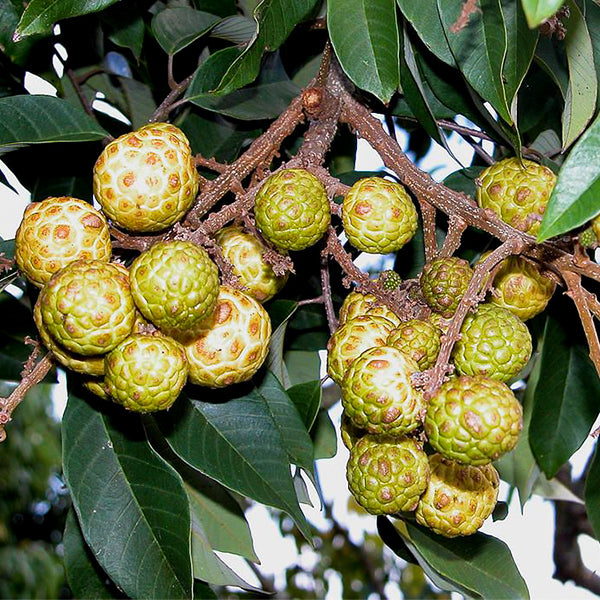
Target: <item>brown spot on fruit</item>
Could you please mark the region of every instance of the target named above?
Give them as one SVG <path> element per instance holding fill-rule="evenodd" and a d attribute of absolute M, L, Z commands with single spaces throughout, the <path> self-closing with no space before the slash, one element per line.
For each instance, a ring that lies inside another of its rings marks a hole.
<path fill-rule="evenodd" d="M 215 319 L 216 323 L 221 324 L 225 323 L 229 318 L 232 312 L 231 306 L 226 302 L 222 302 L 218 304 L 215 313 Z"/>
<path fill-rule="evenodd" d="M 83 217 L 81 221 L 84 226 L 95 229 L 101 228 L 103 226 L 103 222 L 101 218 L 97 215 L 93 214 L 88 214 Z"/>
<path fill-rule="evenodd" d="M 354 208 L 354 212 L 359 215 L 366 215 L 370 213 L 371 211 L 371 205 L 367 202 L 358 202 L 355 206 Z"/>
<path fill-rule="evenodd" d="M 57 226 L 54 232 L 55 238 L 60 239 L 66 239 L 69 237 L 70 231 L 70 227 L 67 225 L 61 225 Z"/>

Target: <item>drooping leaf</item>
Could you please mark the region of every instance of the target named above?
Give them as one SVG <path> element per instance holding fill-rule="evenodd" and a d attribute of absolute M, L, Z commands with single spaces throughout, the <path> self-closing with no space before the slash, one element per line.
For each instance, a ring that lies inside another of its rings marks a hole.
<path fill-rule="evenodd" d="M 319 410 L 311 431 L 311 436 L 313 440 L 315 460 L 322 459 L 331 458 L 335 456 L 337 452 L 337 439 L 336 430 L 329 414 L 325 409 Z"/>
<path fill-rule="evenodd" d="M 314 423 L 320 407 L 322 395 L 322 388 L 320 380 L 314 380 L 316 381 L 301 383 L 293 386 L 285 390 L 297 409 L 304 422 L 306 429 L 310 431 Z"/>
<path fill-rule="evenodd" d="M 393 552 L 403 560 L 412 564 L 419 564 L 415 558 L 411 553 L 403 539 L 388 517 L 384 515 L 379 515 L 377 518 L 377 530 L 384 544 L 390 548 Z"/>
<path fill-rule="evenodd" d="M 156 104 L 152 95 L 152 92 L 149 86 L 141 82 L 131 78 L 121 77 L 120 81 L 128 107 L 127 115 L 131 122 L 132 129 L 136 129 L 147 123 L 156 108 Z"/>
<path fill-rule="evenodd" d="M 22 40 L 18 42 L 13 41 L 13 34 L 17 26 L 24 8 L 24 6 L 20 6 L 8 0 L 2 0 L 0 3 L 0 43 L 4 52 L 11 60 L 17 64 L 22 64 L 26 60 L 29 51 L 35 43 L 35 39 Z"/>
<path fill-rule="evenodd" d="M 528 26 L 533 29 L 539 26 L 543 22 L 555 14 L 562 6 L 565 0 L 521 0 L 522 4 L 527 20 Z"/>
<path fill-rule="evenodd" d="M 569 337 L 566 326 L 552 316 L 548 316 L 544 333 L 544 342 L 541 355 L 540 378 L 535 389 L 534 404 L 529 430 L 531 447 L 539 465 L 548 478 L 554 477 L 559 469 L 581 445 L 588 435 L 596 417 L 600 411 L 600 383 L 594 367 L 588 355 L 587 347 Z"/>
<path fill-rule="evenodd" d="M 600 76 L 598 75 L 600 72 L 600 6 L 593 0 L 583 0 L 579 4 L 582 8 L 585 18 L 593 49 L 594 67 L 598 83 L 597 100 L 596 98 L 597 110 L 600 106 Z"/>
<path fill-rule="evenodd" d="M 276 300 L 270 307 L 269 312 L 273 328 L 273 332 L 271 336 L 269 354 L 265 362 L 267 367 L 279 380 L 284 387 L 288 388 L 291 384 L 288 372 L 283 358 L 284 342 L 285 335 L 289 321 L 296 311 L 299 305 L 295 302 L 282 300 Z"/>
<path fill-rule="evenodd" d="M 573 493 L 570 489 L 556 478 L 551 479 L 547 479 L 544 474 L 540 473 L 537 479 L 535 480 L 532 493 L 540 496 L 546 499 L 573 502 L 579 504 L 584 504 L 584 501 Z"/>
<path fill-rule="evenodd" d="M 327 24 L 331 42 L 342 67 L 350 79 L 360 88 L 372 93 L 383 102 L 388 102 L 399 86 L 399 33 L 394 0 L 329 0 L 327 7 Z"/>
<path fill-rule="evenodd" d="M 443 182 L 446 186 L 456 191 L 462 192 L 474 198 L 476 187 L 475 180 L 484 168 L 483 166 L 474 166 L 458 170 L 448 175 Z"/>
<path fill-rule="evenodd" d="M 128 415 L 118 407 L 103 412 L 86 401 L 71 392 L 63 419 L 63 463 L 65 476 L 84 537 L 104 571 L 128 596 L 150 598 L 185 598 L 190 596 L 192 583 L 190 556 L 190 523 L 188 499 L 179 476 L 149 445 L 137 415 Z"/>
<path fill-rule="evenodd" d="M 549 238 L 569 231 L 585 223 L 596 215 L 600 210 L 600 205 L 597 200 L 600 193 L 600 117 L 598 117 L 576 143 L 567 157 L 560 170 L 557 181 L 549 200 L 538 234 L 538 241 L 543 241 Z"/>
<path fill-rule="evenodd" d="M 109 134 L 81 109 L 76 109 L 64 100 L 50 96 L 42 95 L 18 95 L 0 99 L 0 153 L 30 144 L 35 144 L 55 142 L 77 142 L 101 140 Z"/>
<path fill-rule="evenodd" d="M 321 361 L 318 351 L 289 350 L 284 353 L 284 361 L 289 374 L 290 386 L 294 386 L 302 383 L 313 382 L 321 377 Z"/>
<path fill-rule="evenodd" d="M 249 42 L 256 33 L 256 21 L 240 15 L 233 15 L 223 19 L 212 28 L 209 35 L 214 38 L 224 39 L 235 44 L 244 44 Z"/>
<path fill-rule="evenodd" d="M 600 539 L 600 452 L 598 442 L 596 442 L 596 446 L 594 452 L 587 475 L 584 492 L 584 496 L 587 514 L 597 539 Z"/>
<path fill-rule="evenodd" d="M 139 61 L 142 51 L 145 31 L 146 27 L 142 16 L 131 9 L 130 5 L 118 2 L 102 13 L 102 19 L 108 23 L 111 29 L 108 38 L 116 45 L 130 50 L 135 58 Z"/>
<path fill-rule="evenodd" d="M 176 6 L 164 10 L 155 15 L 152 21 L 152 30 L 158 42 L 167 54 L 174 55 L 207 33 L 221 19 L 217 16 L 185 6 Z"/>
<path fill-rule="evenodd" d="M 541 37 L 538 42 L 535 58 L 536 61 L 551 79 L 552 79 L 559 89 L 563 98 L 566 99 L 569 82 L 569 76 L 566 61 L 563 56 L 559 55 L 556 47 L 549 38 Z"/>

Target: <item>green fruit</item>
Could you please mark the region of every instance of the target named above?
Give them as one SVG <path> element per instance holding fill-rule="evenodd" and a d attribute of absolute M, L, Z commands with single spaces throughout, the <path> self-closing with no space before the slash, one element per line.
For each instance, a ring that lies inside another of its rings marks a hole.
<path fill-rule="evenodd" d="M 386 305 L 379 301 L 375 295 L 370 293 L 365 294 L 355 291 L 351 291 L 345 298 L 340 308 L 339 315 L 339 323 L 342 325 L 349 320 L 359 316 L 373 316 L 384 317 L 395 325 L 400 323 L 399 317 Z"/>
<path fill-rule="evenodd" d="M 548 168 L 530 160 L 513 157 L 497 162 L 484 170 L 477 179 L 476 200 L 482 208 L 493 210 L 504 221 L 517 229 L 533 235 L 537 235 L 550 196 L 556 181 L 556 175 Z"/>
<path fill-rule="evenodd" d="M 275 296 L 285 284 L 289 275 L 277 276 L 270 265 L 264 261 L 263 256 L 265 248 L 256 237 L 244 231 L 241 226 L 232 225 L 222 229 L 214 238 L 220 246 L 224 256 L 232 265 L 234 274 L 238 276 L 245 291 L 258 301 L 263 303 Z"/>
<path fill-rule="evenodd" d="M 350 243 L 357 249 L 367 253 L 384 254 L 394 252 L 403 247 L 415 234 L 418 224 L 417 212 L 409 195 L 401 184 L 378 177 L 369 177 L 357 181 L 344 197 L 342 211 L 343 227 Z"/>
<path fill-rule="evenodd" d="M 369 433 L 401 435 L 412 431 L 420 426 L 425 407 L 421 392 L 413 387 L 410 378 L 412 374 L 418 372 L 418 366 L 412 359 L 395 348 L 388 346 L 369 348 L 353 361 L 342 382 L 342 406 L 355 425 Z"/>
<path fill-rule="evenodd" d="M 189 241 L 171 241 L 157 243 L 137 257 L 132 264 L 130 272 L 132 293 L 137 307 L 143 316 L 167 334 L 176 337 L 191 335 L 204 319 L 210 316 L 216 305 L 219 286 L 218 269 L 204 249 Z"/>
<path fill-rule="evenodd" d="M 105 386 L 108 393 L 114 400 L 128 410 L 145 413 L 168 409 L 177 398 L 187 379 L 188 365 L 183 347 L 173 339 L 160 335 L 133 334 L 107 355 L 105 361 Z"/>
<path fill-rule="evenodd" d="M 225 286 L 221 286 L 215 311 L 203 324 L 197 335 L 184 346 L 190 367 L 189 377 L 190 383 L 213 388 L 219 388 L 250 380 L 262 365 L 268 354 L 271 332 L 271 322 L 268 314 L 260 303 L 250 296 L 238 290 Z"/>
<path fill-rule="evenodd" d="M 423 371 L 434 365 L 440 350 L 441 344 L 441 333 L 440 329 L 431 323 L 426 321 L 413 319 L 402 323 L 393 330 L 387 340 L 387 345 L 395 347 L 412 358 L 418 365 L 420 370 Z"/>
<path fill-rule="evenodd" d="M 109 262 L 111 255 L 111 245 L 108 225 L 105 216 L 85 201 L 70 197 L 51 197 L 39 202 L 32 202 L 27 207 L 15 237 L 15 257 L 18 268 L 28 280 L 36 286 L 41 288 L 63 267 L 76 260 L 94 260 Z"/>
<path fill-rule="evenodd" d="M 532 340 L 527 326 L 516 316 L 504 308 L 490 304 L 480 304 L 475 313 L 467 314 L 460 332 L 460 337 L 453 348 L 452 359 L 459 374 L 468 375 L 484 375 L 500 381 L 508 381 L 519 373 L 531 357 L 532 349 Z"/>
<path fill-rule="evenodd" d="M 39 298 L 42 324 L 54 341 L 75 354 L 87 356 L 109 352 L 125 339 L 131 332 L 134 325 L 136 311 L 130 289 L 129 277 L 117 265 L 96 261 L 76 261 L 69 264 L 56 274 L 43 289 Z"/>
<path fill-rule="evenodd" d="M 592 225 L 588 227 L 579 233 L 578 238 L 579 243 L 585 248 L 595 248 L 598 244 L 598 236 L 600 233 L 600 221 L 597 216 L 592 222 Z"/>
<path fill-rule="evenodd" d="M 394 438 L 387 436 L 365 435 L 352 446 L 346 473 L 349 490 L 360 505 L 371 514 L 390 514 L 415 510 L 420 496 L 427 486 L 429 478 L 429 466 L 426 454 L 422 450 L 421 444 L 412 438 Z"/>
<path fill-rule="evenodd" d="M 353 446 L 361 437 L 365 435 L 365 431 L 360 429 L 355 426 L 350 418 L 343 411 L 341 419 L 340 431 L 342 440 L 346 448 L 350 450 Z"/>
<path fill-rule="evenodd" d="M 83 388 L 95 395 L 105 400 L 111 400 L 103 377 L 91 377 L 89 376 L 80 378 L 80 382 Z"/>
<path fill-rule="evenodd" d="M 350 319 L 335 332 L 329 339 L 327 346 L 327 369 L 329 376 L 340 386 L 345 374 L 352 363 L 361 353 L 370 348 L 385 345 L 386 340 L 393 328 L 393 324 L 385 318 L 365 315 Z"/>
<path fill-rule="evenodd" d="M 303 250 L 315 244 L 325 233 L 330 223 L 331 215 L 326 191 L 320 180 L 311 173 L 303 169 L 284 169 L 268 177 L 259 190 L 255 198 L 254 212 L 257 225 L 265 239 L 280 249 L 298 251 Z"/>
<path fill-rule="evenodd" d="M 446 458 L 439 454 L 435 454 L 429 457 L 429 463 L 431 468 L 429 484 L 420 499 L 416 511 L 416 521 L 445 537 L 467 536 L 475 533 L 494 510 L 497 500 L 499 485 L 499 476 L 494 467 L 490 464 L 480 466 L 464 465 Z"/>
<path fill-rule="evenodd" d="M 153 232 L 162 230 L 181 220 L 194 201 L 198 190 L 199 180 L 189 142 L 181 130 L 169 123 L 150 123 L 135 131 L 122 135 L 105 147 L 94 167 L 93 178 L 94 194 L 104 212 L 117 225 L 133 232 Z"/>
<path fill-rule="evenodd" d="M 447 318 L 451 318 L 465 293 L 473 275 L 473 271 L 466 260 L 456 257 L 442 257 L 434 259 L 425 265 L 422 272 L 420 282 L 424 298 L 431 310 Z"/>
<path fill-rule="evenodd" d="M 446 457 L 466 464 L 477 465 L 486 464 L 497 459 L 514 448 L 517 443 L 522 426 L 522 408 L 514 394 L 507 385 L 499 381 L 479 375 L 474 377 L 464 376 L 452 378 L 443 384 L 435 395 L 429 400 L 424 425 L 428 440 L 434 449 Z"/>
<path fill-rule="evenodd" d="M 389 291 L 395 291 L 399 287 L 402 282 L 401 276 L 396 272 L 392 270 L 387 270 L 382 272 L 379 278 L 382 282 L 384 290 Z"/>

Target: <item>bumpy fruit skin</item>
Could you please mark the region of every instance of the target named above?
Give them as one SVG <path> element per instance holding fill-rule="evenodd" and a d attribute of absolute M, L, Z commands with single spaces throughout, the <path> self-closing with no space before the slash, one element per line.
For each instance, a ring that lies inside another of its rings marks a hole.
<path fill-rule="evenodd" d="M 579 243 L 585 248 L 593 248 L 597 247 L 600 233 L 600 219 L 597 217 L 593 220 L 591 225 L 579 233 L 578 238 Z"/>
<path fill-rule="evenodd" d="M 473 275 L 473 271 L 466 260 L 453 256 L 436 258 L 426 264 L 422 272 L 420 283 L 424 298 L 430 308 L 435 312 L 447 318 L 453 315 L 465 292 Z"/>
<path fill-rule="evenodd" d="M 518 256 L 512 256 L 503 260 L 494 278 L 493 285 L 493 292 L 490 298 L 491 303 L 507 309 L 524 321 L 537 315 L 544 311 L 555 290 L 555 283 L 540 273 L 539 269 L 531 263 Z"/>
<path fill-rule="evenodd" d="M 344 198 L 342 209 L 342 218 L 344 230 L 350 243 L 357 249 L 367 253 L 382 254 L 394 252 L 403 247 L 415 234 L 418 224 L 418 216 L 412 200 L 402 185 L 379 177 L 369 177 L 360 180 L 353 185 Z"/>
<path fill-rule="evenodd" d="M 70 197 L 51 197 L 39 202 L 33 202 L 27 206 L 15 238 L 15 257 L 17 265 L 25 277 L 37 287 L 43 287 L 55 273 L 74 260 L 96 260 L 109 262 L 111 255 L 111 245 L 108 225 L 105 216 L 85 201 Z"/>
<path fill-rule="evenodd" d="M 352 291 L 345 298 L 339 310 L 339 322 L 341 326 L 349 320 L 359 316 L 375 316 L 384 317 L 395 325 L 400 324 L 400 319 L 389 307 L 379 301 L 375 295 L 370 293 L 364 294 L 360 292 Z"/>
<path fill-rule="evenodd" d="M 473 534 L 482 526 L 484 521 L 494 510 L 497 500 L 499 485 L 499 475 L 491 464 L 480 466 L 464 465 L 446 458 L 439 454 L 434 454 L 428 458 L 431 469 L 429 484 L 420 499 L 416 511 L 416 521 L 437 533 L 448 538 Z"/>
<path fill-rule="evenodd" d="M 426 488 L 429 480 L 430 469 L 427 457 L 419 443 L 411 438 L 394 438 L 387 436 L 366 435 L 356 442 L 351 449 L 346 473 L 349 490 L 360 505 L 371 514 L 391 514 L 415 510 L 420 496 Z"/>
<path fill-rule="evenodd" d="M 421 416 L 425 408 L 421 392 L 412 386 L 410 376 L 419 370 L 417 364 L 410 358 L 395 348 L 388 346 L 369 348 L 353 361 L 342 383 L 342 402 L 343 408 L 356 426 L 373 434 L 384 434 L 401 435 L 411 432 L 421 424 Z"/>
<path fill-rule="evenodd" d="M 104 400 L 109 400 L 111 399 L 108 393 L 106 385 L 103 377 L 82 377 L 80 380 L 82 387 L 96 396 L 100 397 Z"/>
<path fill-rule="evenodd" d="M 514 448 L 517 443 L 522 426 L 522 407 L 507 384 L 480 375 L 475 377 L 463 376 L 452 378 L 443 384 L 435 395 L 429 400 L 424 425 L 428 440 L 434 449 L 446 457 L 466 464 L 477 465 L 486 464 L 497 459 Z"/>
<path fill-rule="evenodd" d="M 345 374 L 352 363 L 361 353 L 370 348 L 385 345 L 387 339 L 393 328 L 393 324 L 385 318 L 365 315 L 348 320 L 345 324 L 338 328 L 328 340 L 327 349 L 327 368 L 329 376 L 339 385 L 341 385 Z"/>
<path fill-rule="evenodd" d="M 346 448 L 350 450 L 353 446 L 366 432 L 356 427 L 346 413 L 344 411 L 341 418 L 340 431 L 342 440 Z"/>
<path fill-rule="evenodd" d="M 441 333 L 440 329 L 431 323 L 426 321 L 413 319 L 402 323 L 392 331 L 387 341 L 387 345 L 395 347 L 412 358 L 418 365 L 421 372 L 434 365 L 440 350 L 441 342 Z"/>
<path fill-rule="evenodd" d="M 264 261 L 263 256 L 265 249 L 256 237 L 244 231 L 242 227 L 233 225 L 222 229 L 214 238 L 221 247 L 224 256 L 233 266 L 234 274 L 240 277 L 240 282 L 244 287 L 246 292 L 261 303 L 266 302 L 277 294 L 285 284 L 289 275 L 277 276 L 270 265 Z"/>
<path fill-rule="evenodd" d="M 174 403 L 187 380 L 188 366 L 183 347 L 173 339 L 160 335 L 133 334 L 124 341 L 106 356 L 105 387 L 111 398 L 128 410 L 145 413 L 168 409 Z"/>
<path fill-rule="evenodd" d="M 134 232 L 153 232 L 162 230 L 180 220 L 191 206 L 198 190 L 199 180 L 189 142 L 183 132 L 173 125 L 166 123 L 150 123 L 133 132 L 124 134 L 106 146 L 94 166 L 93 177 L 94 194 L 106 215 L 120 227 Z"/>
<path fill-rule="evenodd" d="M 389 291 L 394 291 L 399 287 L 402 282 L 401 276 L 396 272 L 392 270 L 387 270 L 382 272 L 379 278 L 383 285 L 384 290 Z"/>
<path fill-rule="evenodd" d="M 130 273 L 132 294 L 136 305 L 143 316 L 167 334 L 176 337 L 192 334 L 212 312 L 216 305 L 219 286 L 218 269 L 204 249 L 188 241 L 157 242 L 136 258 L 131 266 Z"/>
<path fill-rule="evenodd" d="M 256 195 L 254 209 L 256 224 L 265 238 L 279 249 L 297 251 L 303 250 L 315 244 L 323 235 L 327 229 L 331 220 L 330 207 L 325 188 L 319 179 L 304 169 L 286 169 L 275 173 L 267 178 Z"/>
<path fill-rule="evenodd" d="M 485 375 L 493 379 L 505 382 L 517 375 L 530 359 L 532 351 L 532 339 L 527 326 L 516 316 L 506 309 L 490 304 L 480 304 L 475 313 L 468 314 L 463 323 L 460 333 L 460 337 L 453 348 L 452 359 L 459 374 L 470 375 Z"/>
<path fill-rule="evenodd" d="M 87 356 L 109 352 L 125 339 L 131 333 L 135 319 L 135 308 L 130 289 L 129 279 L 122 269 L 114 265 L 98 261 L 75 261 L 66 266 L 53 277 L 43 289 L 39 297 L 41 317 L 44 326 L 53 340 L 71 352 Z"/>
<path fill-rule="evenodd" d="M 477 180 L 476 198 L 479 205 L 484 208 L 493 210 L 504 221 L 517 229 L 533 235 L 537 234 L 550 196 L 556 181 L 556 175 L 548 168 L 526 159 L 519 160 L 516 156 L 497 162 L 484 170 Z"/>
<path fill-rule="evenodd" d="M 225 286 L 221 286 L 215 311 L 204 323 L 197 337 L 184 346 L 190 367 L 189 380 L 195 384 L 212 388 L 220 388 L 250 380 L 262 365 L 268 353 L 271 333 L 271 322 L 268 314 L 260 303 L 244 292 Z"/>

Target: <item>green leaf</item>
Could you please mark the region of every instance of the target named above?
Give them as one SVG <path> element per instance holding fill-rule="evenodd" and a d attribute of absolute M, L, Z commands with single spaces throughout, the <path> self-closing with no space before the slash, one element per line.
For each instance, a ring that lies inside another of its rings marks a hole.
<path fill-rule="evenodd" d="M 146 124 L 156 108 L 156 104 L 152 95 L 152 91 L 149 86 L 138 81 L 130 78 L 121 77 L 119 78 L 128 107 L 127 115 L 131 122 L 132 129 L 136 129 Z"/>
<path fill-rule="evenodd" d="M 172 56 L 204 35 L 221 19 L 210 13 L 199 11 L 189 7 L 178 6 L 171 8 L 167 8 L 154 16 L 151 27 L 157 41 L 167 54 Z"/>
<path fill-rule="evenodd" d="M 13 41 L 13 34 L 16 28 L 23 10 L 24 6 L 15 4 L 9 0 L 0 0 L 0 45 L 3 51 L 11 60 L 17 64 L 24 64 L 30 50 L 35 43 L 35 39 L 24 40 L 17 42 Z"/>
<path fill-rule="evenodd" d="M 210 36 L 214 38 L 224 39 L 235 44 L 245 44 L 249 42 L 256 33 L 256 21 L 240 15 L 232 15 L 222 20 L 213 27 L 210 32 Z"/>
<path fill-rule="evenodd" d="M 529 430 L 531 447 L 539 465 L 548 478 L 554 477 L 559 469 L 583 443 L 588 435 L 596 417 L 600 411 L 600 381 L 588 354 L 588 348 L 570 338 L 565 324 L 548 315 L 544 333 L 544 341 L 541 357 L 540 378 L 535 391 L 533 411 Z"/>
<path fill-rule="evenodd" d="M 322 388 L 320 380 L 316 380 L 309 382 L 301 383 L 288 388 L 286 392 L 296 407 L 305 425 L 306 429 L 310 431 L 314 423 L 320 408 L 322 393 Z"/>
<path fill-rule="evenodd" d="M 506 28 L 499 0 L 481 0 L 478 10 L 469 15 L 467 24 L 460 29 L 456 26 L 460 21 L 463 4 L 450 0 L 437 0 L 439 12 L 449 46 L 460 70 L 473 89 L 481 95 L 484 100 L 489 102 L 502 118 L 509 124 L 513 122 L 507 101 L 505 86 L 503 79 L 503 69 L 507 48 Z"/>
<path fill-rule="evenodd" d="M 218 402 L 220 395 L 203 389 L 199 390 L 204 401 L 196 400 L 183 393 L 167 414 L 158 415 L 156 419 L 168 442 L 179 457 L 195 468 L 229 488 L 262 503 L 284 510 L 292 517 L 306 538 L 310 540 L 310 529 L 298 505 L 290 472 L 287 451 L 283 444 L 279 430 L 274 422 L 265 399 L 254 389 L 243 387 L 236 392 L 228 390 L 228 397 Z"/>
<path fill-rule="evenodd" d="M 557 181 L 549 200 L 538 234 L 538 241 L 543 241 L 549 238 L 569 231 L 585 223 L 596 215 L 600 209 L 598 202 L 600 191 L 600 116 L 592 124 L 573 147 L 562 166 L 559 172 Z"/>
<path fill-rule="evenodd" d="M 324 408 L 318 411 L 313 427 L 311 429 L 311 436 L 313 440 L 315 460 L 322 459 L 331 458 L 335 456 L 337 452 L 337 439 L 336 430 L 329 414 Z"/>
<path fill-rule="evenodd" d="M 67 2 L 63 0 L 32 0 L 27 6 L 20 20 L 14 35 L 14 40 L 18 41 L 23 38 L 35 34 L 49 34 L 53 26 L 59 21 L 65 19 L 100 11 L 116 2 L 118 0 L 71 0 Z"/>
<path fill-rule="evenodd" d="M 562 6 L 565 0 L 521 0 L 522 4 L 527 20 L 528 26 L 533 29 L 539 26 L 543 22 L 556 13 Z"/>
<path fill-rule="evenodd" d="M 119 407 L 112 407 L 110 412 L 101 412 L 105 404 L 96 408 L 71 392 L 62 422 L 64 473 L 83 534 L 102 568 L 128 596 L 150 598 L 185 598 L 191 595 L 192 580 L 190 556 L 190 521 L 188 500 L 179 475 L 153 451 L 146 438 L 137 415 L 129 415 Z"/>
<path fill-rule="evenodd" d="M 448 175 L 443 182 L 446 186 L 456 191 L 462 192 L 474 198 L 476 187 L 475 180 L 485 167 L 481 166 L 473 166 L 458 170 Z"/>
<path fill-rule="evenodd" d="M 231 92 L 248 84 L 255 80 L 259 73 L 263 54 L 267 51 L 271 52 L 278 49 L 288 37 L 296 25 L 308 17 L 317 5 L 317 0 L 262 0 L 255 10 L 253 15 L 257 25 L 257 34 L 241 54 L 231 65 L 222 78 L 215 91 L 224 94 Z"/>
<path fill-rule="evenodd" d="M 298 308 L 298 303 L 284 300 L 277 300 L 271 304 L 269 309 L 273 330 L 270 341 L 270 345 L 269 354 L 265 362 L 267 367 L 278 379 L 285 388 L 289 387 L 291 383 L 289 374 L 283 358 L 284 341 L 287 328 L 289 321 Z"/>
<path fill-rule="evenodd" d="M 373 94 L 383 102 L 387 103 L 399 87 L 399 33 L 394 0 L 329 0 L 327 6 L 327 24 L 331 42 L 342 67 L 350 79 L 360 88 Z"/>
<path fill-rule="evenodd" d="M 600 78 L 598 75 L 600 72 L 600 6 L 593 0 L 581 0 L 580 5 L 584 14 L 593 49 L 594 61 L 594 66 L 598 82 L 597 101 L 596 99 L 597 109 L 600 108 Z"/>
<path fill-rule="evenodd" d="M 563 100 L 567 95 L 567 91 L 569 84 L 569 74 L 567 69 L 566 60 L 563 60 L 564 57 L 558 53 L 557 48 L 549 38 L 541 37 L 538 41 L 535 58 L 537 62 L 546 73 L 554 82 L 560 90 Z"/>
<path fill-rule="evenodd" d="M 584 496 L 587 514 L 597 539 L 600 539 L 600 453 L 598 441 L 596 442 L 593 456 L 588 470 L 584 492 Z"/>
<path fill-rule="evenodd" d="M 508 546 L 500 540 L 479 532 L 463 538 L 444 538 L 419 525 L 407 522 L 395 521 L 394 525 L 406 543 L 408 548 L 428 575 L 433 575 L 435 583 L 445 589 L 456 591 L 468 597 L 483 598 L 529 598 L 529 593 L 526 585 L 515 564 Z"/>
<path fill-rule="evenodd" d="M 102 18 L 110 24 L 112 31 L 108 36 L 111 41 L 118 46 L 129 49 L 139 62 L 143 45 L 145 30 L 145 24 L 142 16 L 131 11 L 130 5 L 123 3 L 117 3 L 103 13 Z"/>
<path fill-rule="evenodd" d="M 301 383 L 312 382 L 320 377 L 321 373 L 321 361 L 318 351 L 310 350 L 289 350 L 284 353 L 284 361 L 289 374 L 290 386 L 294 386 Z"/>
<path fill-rule="evenodd" d="M 35 144 L 55 142 L 77 142 L 101 140 L 109 134 L 81 109 L 76 109 L 65 101 L 51 96 L 41 95 L 18 95 L 0 99 L 0 153 L 30 144 Z"/>
<path fill-rule="evenodd" d="M 569 71 L 569 82 L 563 115 L 562 145 L 565 151 L 580 136 L 595 112 L 598 82 L 595 69 L 589 67 L 593 64 L 594 54 L 589 32 L 583 15 L 574 1 L 570 0 L 568 2 L 570 16 L 565 22 L 567 33 L 564 41 Z"/>

